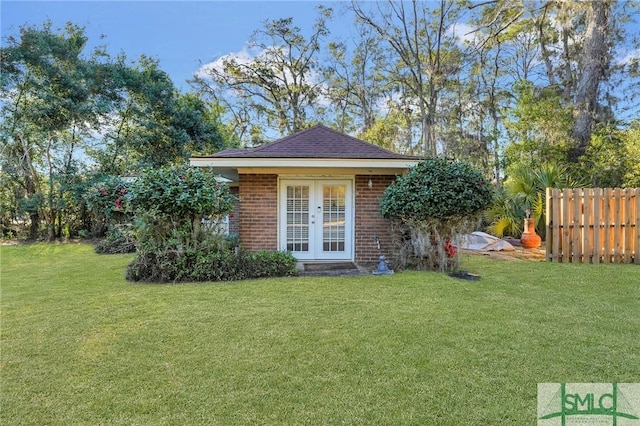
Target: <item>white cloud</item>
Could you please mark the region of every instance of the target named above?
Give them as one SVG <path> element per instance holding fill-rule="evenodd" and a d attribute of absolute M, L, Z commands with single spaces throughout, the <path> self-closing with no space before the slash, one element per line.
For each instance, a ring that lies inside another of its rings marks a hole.
<path fill-rule="evenodd" d="M 248 47 L 244 47 L 243 49 L 237 52 L 232 52 L 222 56 L 217 59 L 216 60 L 203 65 L 197 70 L 195 71 L 194 76 L 201 78 L 205 78 L 209 75 L 209 71 L 213 69 L 219 71 L 223 69 L 224 62 L 228 60 L 234 60 L 238 63 L 243 64 L 248 64 L 254 60 L 255 54 L 249 51 Z"/>
<path fill-rule="evenodd" d="M 454 37 L 456 39 L 461 43 L 469 43 L 473 41 L 476 37 L 476 32 L 477 28 L 471 25 L 464 23 L 456 23 L 447 30 L 450 36 Z"/>
<path fill-rule="evenodd" d="M 224 72 L 224 63 L 233 60 L 236 64 L 245 65 L 249 65 L 257 60 L 264 65 L 269 66 L 276 76 L 275 82 L 282 85 L 286 81 L 290 84 L 293 80 L 293 76 L 289 68 L 275 65 L 279 63 L 280 59 L 272 59 L 273 57 L 280 58 L 288 56 L 282 51 L 286 48 L 282 46 L 268 46 L 262 49 L 252 49 L 246 46 L 242 50 L 224 55 L 213 61 L 203 65 L 194 73 L 195 76 L 205 79 L 209 77 L 211 69 L 220 72 Z M 317 71 L 312 69 L 306 71 L 302 82 L 311 86 L 322 84 L 322 75 Z M 329 104 L 329 100 L 322 97 L 316 102 Z M 299 76 L 298 83 L 301 83 Z"/>

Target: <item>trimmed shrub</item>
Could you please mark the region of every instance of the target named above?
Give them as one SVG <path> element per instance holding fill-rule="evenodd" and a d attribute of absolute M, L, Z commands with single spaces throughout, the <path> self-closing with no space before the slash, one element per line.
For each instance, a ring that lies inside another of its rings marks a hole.
<path fill-rule="evenodd" d="M 201 169 L 184 166 L 173 166 L 148 170 L 137 179 L 131 189 L 129 200 L 134 211 L 139 212 L 155 211 L 162 219 L 178 226 L 184 223 L 200 222 L 201 218 L 207 216 L 216 217 L 223 216 L 231 212 L 233 198 L 229 191 L 227 186 L 217 181 L 215 175 Z"/>
<path fill-rule="evenodd" d="M 134 261 L 127 267 L 126 278 L 130 281 L 141 282 L 183 282 L 206 281 L 231 281 L 260 278 L 290 276 L 297 275 L 298 271 L 295 268 L 296 260 L 289 252 L 269 251 L 262 251 L 253 253 L 240 250 L 224 250 L 204 252 L 197 250 L 190 250 L 182 252 L 175 250 L 165 250 L 163 251 L 140 253 Z"/>
<path fill-rule="evenodd" d="M 232 210 L 233 197 L 227 186 L 217 181 L 216 176 L 206 171 L 186 166 L 170 166 L 146 171 L 131 185 L 128 202 L 135 215 L 133 225 L 136 242 L 137 256 L 127 269 L 127 279 L 134 281 L 167 282 L 241 279 L 237 263 L 242 259 L 233 259 L 234 253 L 228 248 L 234 243 L 220 234 L 216 223 Z"/>
<path fill-rule="evenodd" d="M 460 217 L 467 217 L 481 211 L 489 206 L 493 197 L 491 185 L 485 180 L 481 173 L 465 163 L 453 162 L 439 158 L 432 158 L 421 162 L 412 168 L 404 175 L 398 177 L 385 191 L 384 197 L 381 203 L 381 211 L 384 217 L 390 218 L 409 219 L 416 221 L 434 219 L 444 220 Z"/>
<path fill-rule="evenodd" d="M 129 193 L 129 203 L 135 215 L 134 224 L 138 252 L 157 252 L 164 249 L 181 251 L 196 248 L 208 249 L 212 233 L 207 223 L 212 223 L 231 212 L 233 199 L 227 186 L 217 181 L 216 176 L 203 170 L 184 166 L 175 166 L 149 170 L 141 175 L 131 187 Z"/>
<path fill-rule="evenodd" d="M 290 253 L 265 251 L 254 253 L 243 251 L 238 247 L 239 239 L 235 236 L 227 237 L 215 232 L 215 222 L 232 210 L 233 197 L 227 186 L 217 181 L 215 175 L 201 169 L 179 166 L 150 170 L 141 175 L 131 187 L 129 193 L 129 205 L 136 214 L 133 225 L 136 238 L 137 256 L 127 268 L 126 277 L 129 281 L 163 282 L 228 281 L 268 277 L 286 276 L 298 274 L 295 268 L 296 260 Z"/>
<path fill-rule="evenodd" d="M 459 257 L 452 243 L 456 236 L 469 230 L 477 220 L 480 212 L 491 204 L 493 196 L 492 188 L 479 171 L 464 163 L 454 162 L 439 158 L 432 158 L 421 162 L 412 168 L 404 175 L 398 177 L 385 191 L 381 204 L 381 212 L 384 217 L 390 219 L 398 266 L 402 268 L 409 266 L 421 269 L 452 271 L 459 269 Z"/>

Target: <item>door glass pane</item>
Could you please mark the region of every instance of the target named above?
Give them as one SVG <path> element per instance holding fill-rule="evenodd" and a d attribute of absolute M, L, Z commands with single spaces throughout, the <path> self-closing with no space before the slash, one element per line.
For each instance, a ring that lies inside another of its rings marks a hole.
<path fill-rule="evenodd" d="M 304 252 L 309 251 L 309 186 L 287 186 L 286 221 L 287 251 Z"/>
<path fill-rule="evenodd" d="M 323 185 L 323 251 L 335 252 L 345 250 L 345 185 Z"/>

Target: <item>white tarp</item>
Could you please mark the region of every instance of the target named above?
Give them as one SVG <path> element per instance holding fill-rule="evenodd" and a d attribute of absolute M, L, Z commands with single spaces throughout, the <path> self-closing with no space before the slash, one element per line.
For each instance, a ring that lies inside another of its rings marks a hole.
<path fill-rule="evenodd" d="M 515 251 L 515 248 L 509 242 L 483 232 L 472 232 L 474 233 L 462 235 L 460 239 L 459 246 L 464 249 L 474 250 L 497 251 Z"/>

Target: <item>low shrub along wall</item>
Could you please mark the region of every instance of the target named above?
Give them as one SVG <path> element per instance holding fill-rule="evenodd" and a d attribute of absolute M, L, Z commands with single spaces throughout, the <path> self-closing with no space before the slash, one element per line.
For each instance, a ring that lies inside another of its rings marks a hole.
<path fill-rule="evenodd" d="M 296 259 L 288 252 L 271 251 L 249 252 L 243 250 L 233 251 L 211 251 L 207 252 L 192 250 L 181 252 L 175 251 L 166 251 L 139 253 L 135 260 L 127 267 L 126 277 L 128 281 L 141 282 L 180 282 L 203 281 L 229 281 L 259 278 L 287 276 L 292 276 L 298 273 L 295 267 Z"/>

